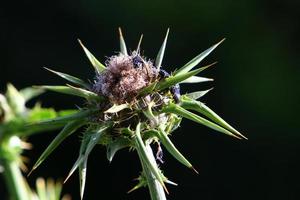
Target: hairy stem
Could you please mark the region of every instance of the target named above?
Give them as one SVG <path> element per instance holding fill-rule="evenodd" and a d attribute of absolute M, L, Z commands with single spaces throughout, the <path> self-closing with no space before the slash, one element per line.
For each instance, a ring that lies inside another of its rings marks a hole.
<path fill-rule="evenodd" d="M 3 173 L 7 187 L 9 194 L 11 200 L 28 200 L 28 194 L 25 182 L 19 167 L 17 161 L 10 160 L 8 159 L 4 159 L 3 161 L 4 171 Z"/>
<path fill-rule="evenodd" d="M 147 166 L 145 162 L 141 157 L 138 149 L 138 152 L 141 162 L 143 170 L 144 173 L 147 180 L 147 182 L 151 198 L 151 200 L 166 200 L 166 198 L 164 190 L 162 186 L 158 180 L 156 179 L 154 175 Z M 146 152 L 148 157 L 152 163 L 153 165 L 157 166 L 153 152 L 151 148 L 150 144 L 146 144 Z"/>

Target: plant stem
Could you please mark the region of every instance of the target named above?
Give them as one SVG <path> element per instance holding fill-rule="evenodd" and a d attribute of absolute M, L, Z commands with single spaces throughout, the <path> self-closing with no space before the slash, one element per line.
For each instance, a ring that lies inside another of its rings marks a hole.
<path fill-rule="evenodd" d="M 5 180 L 9 194 L 11 200 L 28 200 L 28 194 L 26 186 L 26 184 L 23 177 L 18 165 L 17 161 L 10 160 L 8 159 L 4 159 L 3 162 L 4 168 L 4 172 L 3 172 Z"/>
<path fill-rule="evenodd" d="M 166 200 L 166 198 L 164 190 L 162 186 L 159 182 L 155 177 L 151 171 L 150 171 L 145 163 L 141 157 L 140 158 L 143 170 L 147 180 L 149 191 L 150 192 L 151 200 Z M 148 157 L 152 163 L 153 165 L 157 166 L 153 152 L 149 143 L 145 145 L 147 151 L 147 153 L 146 151 Z"/>

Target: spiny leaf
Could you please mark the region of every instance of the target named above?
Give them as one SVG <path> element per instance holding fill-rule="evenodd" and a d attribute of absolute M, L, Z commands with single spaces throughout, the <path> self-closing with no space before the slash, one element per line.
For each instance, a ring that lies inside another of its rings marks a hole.
<path fill-rule="evenodd" d="M 83 87 L 87 89 L 90 89 L 90 85 L 86 83 L 82 80 L 78 78 L 68 74 L 56 71 L 50 69 L 45 67 L 45 69 L 63 78 L 64 79 L 69 81 L 73 83 Z"/>
<path fill-rule="evenodd" d="M 184 165 L 192 169 L 198 174 L 198 173 L 194 168 L 190 162 L 181 154 L 169 138 L 165 132 L 163 127 L 161 125 L 159 128 L 159 132 L 157 132 L 157 135 L 160 140 L 164 146 L 172 156 Z"/>
<path fill-rule="evenodd" d="M 195 110 L 196 111 L 202 114 L 210 119 L 221 126 L 230 131 L 238 136 L 242 138 L 247 139 L 247 138 L 240 133 L 230 125 L 212 110 L 207 106 L 203 103 L 194 100 L 189 98 L 190 97 L 185 97 L 183 96 L 181 104 L 181 106 L 187 109 Z"/>
<path fill-rule="evenodd" d="M 83 199 L 85 187 L 86 181 L 87 165 L 87 158 L 84 160 L 83 161 L 79 166 L 79 171 L 80 187 L 80 194 L 81 200 Z"/>
<path fill-rule="evenodd" d="M 118 151 L 126 147 L 129 147 L 131 145 L 131 141 L 127 138 L 123 137 L 120 137 L 116 139 L 112 142 L 107 145 L 107 158 L 109 161 L 110 163 L 113 159 L 113 158 L 117 151 Z"/>
<path fill-rule="evenodd" d="M 210 89 L 202 91 L 198 91 L 186 94 L 186 95 L 182 95 L 182 98 L 184 98 L 184 96 L 186 96 L 192 99 L 196 100 L 207 94 L 207 93 L 213 89 L 213 88 Z"/>
<path fill-rule="evenodd" d="M 106 67 L 96 59 L 92 53 L 82 44 L 81 40 L 78 39 L 79 44 L 80 44 L 89 60 L 97 73 L 99 74 L 101 72 L 106 69 Z"/>
<path fill-rule="evenodd" d="M 21 94 L 12 84 L 8 83 L 7 86 L 6 98 L 9 105 L 11 109 L 14 113 L 18 115 L 24 113 L 26 109 L 25 106 L 25 99 Z"/>
<path fill-rule="evenodd" d="M 90 116 L 96 112 L 97 112 L 97 109 L 91 110 L 93 109 L 83 109 L 73 114 L 65 115 L 66 116 L 57 117 L 52 119 L 44 120 L 27 125 L 29 126 L 34 125 L 55 124 L 65 123 L 76 120 L 81 120 L 85 119 L 85 118 Z"/>
<path fill-rule="evenodd" d="M 121 28 L 120 27 L 118 28 L 119 32 L 120 46 L 120 52 L 124 55 L 128 55 L 126 45 L 122 32 Z"/>
<path fill-rule="evenodd" d="M 100 96 L 90 91 L 80 88 L 79 88 L 72 86 L 69 85 L 65 86 L 50 86 L 47 85 L 43 86 L 35 86 L 33 87 L 40 88 L 56 92 L 65 94 L 77 96 L 88 99 L 89 100 L 93 99 L 97 99 L 100 100 L 101 98 Z"/>
<path fill-rule="evenodd" d="M 138 94 L 140 95 L 138 96 L 142 96 L 147 94 L 153 91 L 155 88 L 158 82 L 154 82 L 149 85 L 140 90 Z"/>
<path fill-rule="evenodd" d="M 165 50 L 168 36 L 169 32 L 169 28 L 168 27 L 166 34 L 166 35 L 163 42 L 161 47 L 159 51 L 155 60 L 155 65 L 159 72 L 161 66 L 164 55 Z"/>
<path fill-rule="evenodd" d="M 198 83 L 210 81 L 213 81 L 213 79 L 209 78 L 194 76 L 193 76 L 179 83 Z"/>
<path fill-rule="evenodd" d="M 130 105 L 126 103 L 118 105 L 115 104 L 110 108 L 107 110 L 103 112 L 105 113 L 116 113 L 127 108 L 130 108 Z"/>
<path fill-rule="evenodd" d="M 31 99 L 37 96 L 38 96 L 44 92 L 44 91 L 45 90 L 36 88 L 28 87 L 23 89 L 22 89 L 19 91 L 23 97 L 24 97 L 25 101 L 29 101 Z"/>
<path fill-rule="evenodd" d="M 100 96 L 97 94 L 88 90 L 87 90 L 80 88 L 72 86 L 68 84 L 66 85 L 71 88 L 71 90 L 72 88 L 75 93 L 76 91 L 79 97 L 80 95 L 88 100 L 102 100 L 105 98 L 101 96 Z"/>
<path fill-rule="evenodd" d="M 147 151 L 143 141 L 141 137 L 140 130 L 140 128 L 141 124 L 139 123 L 136 128 L 135 135 L 136 135 L 135 140 L 136 144 L 136 148 L 140 155 L 142 159 L 145 163 L 146 167 L 152 172 L 155 177 L 164 188 L 167 192 L 167 190 L 164 184 L 163 178 L 160 171 L 157 166 L 152 163 L 147 154 Z"/>
<path fill-rule="evenodd" d="M 194 67 L 197 65 L 207 56 L 220 44 L 225 40 L 225 38 L 221 40 L 221 41 L 214 45 L 209 48 L 201 53 L 186 64 L 177 71 L 176 70 L 175 75 L 183 74 L 189 71 Z"/>
<path fill-rule="evenodd" d="M 46 149 L 38 159 L 34 165 L 30 173 L 29 174 L 39 166 L 60 144 L 63 141 L 69 136 L 73 133 L 79 128 L 85 124 L 85 121 L 83 120 L 76 120 L 78 121 L 73 121 L 68 123 L 54 139 L 49 145 Z"/>
<path fill-rule="evenodd" d="M 181 116 L 206 126 L 210 128 L 220 132 L 236 138 L 240 139 L 242 138 L 236 135 L 235 135 L 229 131 L 222 127 L 195 114 L 175 104 L 171 103 L 170 104 L 162 109 L 162 112 L 173 113 Z"/>
<path fill-rule="evenodd" d="M 209 67 L 215 64 L 216 63 L 211 63 L 213 64 L 208 65 L 192 71 L 184 73 L 173 75 L 169 77 L 164 79 L 156 84 L 155 90 L 162 90 L 167 88 L 171 86 L 181 82 L 199 73 Z"/>
<path fill-rule="evenodd" d="M 69 173 L 64 182 L 65 183 L 74 172 L 84 160 L 88 159 L 88 157 L 90 153 L 95 146 L 99 141 L 104 132 L 107 128 L 107 126 L 103 126 L 105 127 L 102 127 L 98 130 L 96 132 L 90 133 L 85 133 L 85 137 L 82 142 L 78 159 L 76 161 Z"/>

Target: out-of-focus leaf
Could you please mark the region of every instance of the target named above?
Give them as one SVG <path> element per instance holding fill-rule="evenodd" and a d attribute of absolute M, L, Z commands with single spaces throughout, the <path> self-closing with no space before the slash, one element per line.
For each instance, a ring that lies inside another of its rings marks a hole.
<path fill-rule="evenodd" d="M 207 56 L 220 44 L 226 39 L 222 39 L 221 41 L 214 45 L 209 48 L 198 55 L 182 67 L 177 71 L 176 70 L 175 75 L 184 74 L 187 72 L 188 72 L 194 67 L 197 65 Z"/>
<path fill-rule="evenodd" d="M 33 98 L 37 96 L 38 96 L 44 92 L 44 90 L 39 88 L 36 88 L 29 87 L 22 89 L 19 91 L 24 98 L 26 102 L 27 101 L 28 101 Z"/>
<path fill-rule="evenodd" d="M 97 110 L 84 109 L 77 112 L 76 113 L 63 116 L 57 117 L 52 119 L 44 120 L 38 122 L 34 122 L 34 123 L 27 125 L 30 127 L 32 125 L 50 124 L 65 123 L 72 121 L 78 120 L 82 120 L 89 116 L 90 116 L 96 112 Z"/>
<path fill-rule="evenodd" d="M 17 115 L 23 115 L 26 109 L 25 104 L 25 99 L 21 94 L 11 83 L 7 84 L 7 88 L 6 97 L 8 104 L 13 112 Z"/>

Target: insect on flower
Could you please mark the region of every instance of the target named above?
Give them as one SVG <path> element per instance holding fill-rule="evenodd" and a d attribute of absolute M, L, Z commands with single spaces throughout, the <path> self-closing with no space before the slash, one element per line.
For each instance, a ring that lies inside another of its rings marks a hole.
<path fill-rule="evenodd" d="M 182 155 L 169 138 L 170 134 L 179 127 L 181 120 L 185 118 L 206 126 L 222 133 L 241 139 L 245 137 L 221 118 L 207 106 L 198 100 L 210 90 L 198 91 L 181 95 L 179 84 L 198 83 L 212 80 L 212 79 L 195 76 L 211 65 L 193 69 L 223 41 L 219 42 L 195 57 L 189 62 L 170 74 L 162 68 L 162 62 L 166 46 L 169 30 L 168 30 L 154 63 L 141 55 L 140 50 L 141 38 L 136 50 L 129 54 L 120 28 L 120 53 L 109 57 L 104 64 L 97 60 L 83 44 L 79 41 L 94 69 L 96 74 L 92 85 L 78 78 L 61 72 L 48 70 L 74 84 L 65 86 L 39 86 L 45 89 L 70 95 L 82 97 L 86 100 L 84 107 L 79 109 L 77 113 L 47 121 L 40 121 L 41 125 L 57 123 L 66 125 L 63 129 L 55 138 L 33 166 L 33 170 L 37 168 L 57 147 L 64 140 L 79 128 L 84 126 L 85 130 L 83 134 L 78 158 L 72 168 L 67 178 L 77 169 L 79 169 L 80 181 L 80 193 L 82 199 L 86 180 L 87 160 L 90 153 L 97 144 L 104 145 L 107 150 L 107 157 L 110 162 L 118 150 L 125 148 L 130 148 L 136 151 L 140 159 L 142 167 L 142 172 L 139 178 L 139 183 L 131 191 L 144 186 L 148 187 L 152 200 L 162 200 L 166 199 L 164 191 L 168 192 L 165 183 L 174 184 L 161 171 L 155 160 L 162 160 L 162 152 L 159 147 L 156 159 L 152 151 L 151 145 L 155 144 L 162 145 L 174 158 L 184 165 L 196 171 L 191 163 Z"/>

